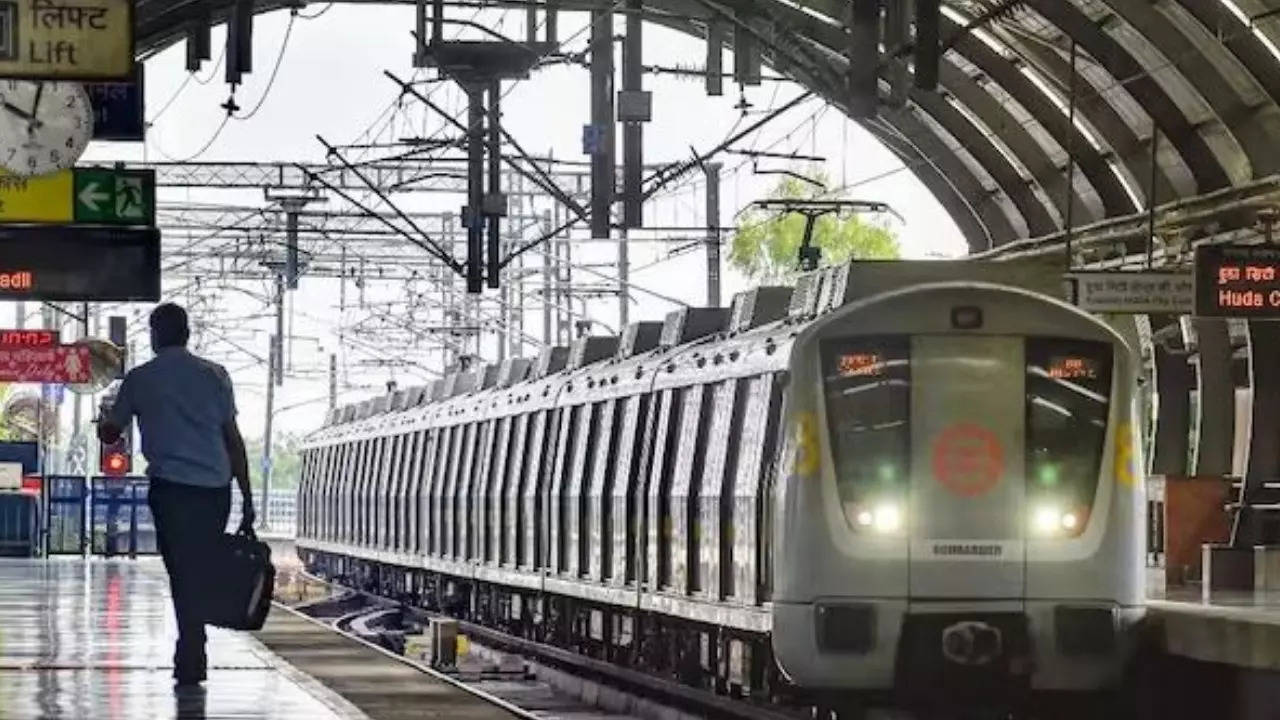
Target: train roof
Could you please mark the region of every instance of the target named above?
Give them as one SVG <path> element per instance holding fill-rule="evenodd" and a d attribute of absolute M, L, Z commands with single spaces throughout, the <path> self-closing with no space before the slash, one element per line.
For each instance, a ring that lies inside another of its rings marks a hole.
<path fill-rule="evenodd" d="M 1061 264 L 1037 260 L 1009 261 L 857 261 L 809 272 L 799 277 L 795 287 L 762 286 L 736 294 L 729 308 L 682 308 L 669 313 L 662 322 L 633 322 L 618 336 L 583 336 L 569 346 L 546 346 L 536 358 L 510 358 L 497 365 L 478 364 L 453 370 L 428 386 L 391 393 L 331 410 L 324 426 L 309 436 L 310 443 L 390 427 L 430 423 L 442 416 L 466 421 L 519 406 L 530 411 L 558 403 L 565 394 L 606 398 L 656 388 L 701 382 L 781 368 L 791 342 L 810 322 L 848 303 L 912 285 L 963 280 L 1013 286 L 1061 298 L 1067 294 Z"/>

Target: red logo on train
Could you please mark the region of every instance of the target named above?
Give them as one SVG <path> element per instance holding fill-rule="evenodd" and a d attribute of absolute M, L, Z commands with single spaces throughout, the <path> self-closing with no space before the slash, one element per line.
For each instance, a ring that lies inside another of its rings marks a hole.
<path fill-rule="evenodd" d="M 946 488 L 955 494 L 967 497 L 974 497 L 984 494 L 997 485 L 1004 472 L 1004 455 L 999 439 L 992 431 L 978 424 L 965 422 L 951 425 L 941 432 L 934 444 L 932 462 L 935 479 Z"/>

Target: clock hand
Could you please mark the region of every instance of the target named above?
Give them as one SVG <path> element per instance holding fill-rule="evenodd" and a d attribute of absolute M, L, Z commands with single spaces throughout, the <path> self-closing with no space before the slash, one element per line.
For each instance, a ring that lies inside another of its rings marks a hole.
<path fill-rule="evenodd" d="M 31 120 L 33 119 L 32 115 L 8 102 L 7 100 L 3 104 L 4 109 L 20 118 L 27 120 Z"/>
<path fill-rule="evenodd" d="M 40 81 L 37 85 L 37 89 L 31 114 L 33 118 L 37 115 L 41 101 L 45 83 Z"/>

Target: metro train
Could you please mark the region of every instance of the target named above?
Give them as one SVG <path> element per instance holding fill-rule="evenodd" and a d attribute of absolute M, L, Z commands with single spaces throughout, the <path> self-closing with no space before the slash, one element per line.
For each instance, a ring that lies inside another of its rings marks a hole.
<path fill-rule="evenodd" d="M 1060 300 L 1060 270 L 1001 262 L 857 262 L 807 274 L 792 288 L 759 288 L 736 297 L 730 310 L 684 308 L 660 323 L 633 323 L 617 338 L 582 337 L 569 348 L 547 348 L 535 363 L 522 359 L 451 373 L 442 381 L 337 409 L 305 443 L 297 549 L 307 567 L 316 573 L 508 632 L 736 696 L 799 698 L 816 705 L 855 708 L 866 698 L 999 697 L 1050 690 L 1095 692 L 1117 686 L 1132 655 L 1143 613 L 1144 492 L 1135 411 L 1136 359 L 1116 329 Z"/>

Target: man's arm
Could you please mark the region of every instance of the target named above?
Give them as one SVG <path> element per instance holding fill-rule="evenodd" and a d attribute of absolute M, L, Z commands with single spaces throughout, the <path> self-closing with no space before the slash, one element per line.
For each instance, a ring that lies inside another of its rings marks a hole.
<path fill-rule="evenodd" d="M 232 476 L 241 490 L 241 496 L 244 501 L 244 507 L 252 512 L 253 497 L 248 480 L 248 456 L 244 450 L 244 439 L 239 432 L 239 427 L 236 423 L 236 417 L 226 421 L 223 425 L 223 442 L 227 449 L 227 455 L 232 463 Z"/>
<path fill-rule="evenodd" d="M 114 402 L 108 407 L 104 404 L 100 411 L 100 416 L 97 427 L 97 434 L 100 441 L 108 444 L 113 443 L 122 435 L 132 419 L 133 409 L 129 393 L 129 379 L 127 375 L 115 396 Z"/>

